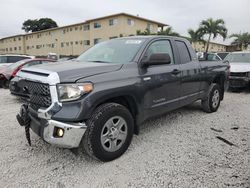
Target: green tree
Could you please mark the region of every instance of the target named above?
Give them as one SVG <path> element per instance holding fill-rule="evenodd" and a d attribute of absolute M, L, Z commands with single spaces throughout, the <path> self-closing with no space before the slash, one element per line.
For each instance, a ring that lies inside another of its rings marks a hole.
<path fill-rule="evenodd" d="M 196 31 L 192 29 L 188 29 L 189 39 L 189 40 L 191 44 L 196 42 L 200 42 L 200 41 L 204 42 L 203 36 L 203 32 L 202 34 L 199 30 L 196 30 Z"/>
<path fill-rule="evenodd" d="M 39 18 L 41 19 L 36 19 L 32 20 L 30 19 L 26 20 L 23 24 L 22 29 L 26 31 L 24 32 L 31 32 L 29 31 L 34 32 L 39 31 L 52 28 L 58 27 L 57 23 L 53 20 L 49 18 Z"/>
<path fill-rule="evenodd" d="M 250 33 L 246 32 L 245 33 L 233 34 L 228 37 L 233 38 L 234 38 L 234 41 L 232 43 L 233 45 L 237 45 L 240 46 L 241 50 L 247 49 L 247 48 L 250 43 Z"/>
<path fill-rule="evenodd" d="M 147 27 L 144 31 L 138 30 L 136 31 L 136 35 L 153 35 L 153 32 L 152 34 L 148 28 Z"/>
<path fill-rule="evenodd" d="M 180 34 L 176 32 L 174 32 L 173 28 L 170 26 L 168 27 L 164 30 L 159 31 L 158 34 L 158 35 L 162 35 L 175 36 L 180 36 Z"/>
<path fill-rule="evenodd" d="M 207 45 L 206 48 L 206 52 L 208 52 L 210 40 L 212 36 L 214 40 L 218 35 L 222 36 L 224 40 L 226 39 L 227 35 L 227 28 L 225 27 L 225 23 L 223 19 L 212 20 L 214 19 L 210 18 L 206 19 L 208 20 L 203 20 L 200 24 L 198 31 L 204 35 L 208 35 Z"/>

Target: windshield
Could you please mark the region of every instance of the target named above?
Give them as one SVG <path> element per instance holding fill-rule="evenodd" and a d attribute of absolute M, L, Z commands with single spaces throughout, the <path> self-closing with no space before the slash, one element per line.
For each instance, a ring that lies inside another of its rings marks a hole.
<path fill-rule="evenodd" d="M 122 63 L 120 64 L 131 62 L 145 40 L 146 39 L 114 39 L 116 40 L 111 40 L 104 42 L 98 44 L 88 50 L 81 55 L 75 60 L 79 61 L 95 62 L 116 63 Z"/>
<path fill-rule="evenodd" d="M 228 54 L 230 55 L 226 56 L 225 60 L 228 60 L 230 62 L 243 62 L 250 63 L 250 53 L 235 53 L 231 54 Z"/>
<path fill-rule="evenodd" d="M 3 63 L 7 63 L 7 56 L 0 56 L 0 64 Z"/>

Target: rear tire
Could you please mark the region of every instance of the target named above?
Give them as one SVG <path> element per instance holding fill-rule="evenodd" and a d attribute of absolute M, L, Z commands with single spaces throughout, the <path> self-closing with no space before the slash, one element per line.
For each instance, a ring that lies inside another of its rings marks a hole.
<path fill-rule="evenodd" d="M 85 150 L 90 156 L 105 162 L 113 160 L 121 156 L 128 148 L 131 142 L 133 135 L 134 126 L 134 122 L 133 118 L 131 114 L 127 108 L 119 104 L 115 103 L 107 103 L 98 107 L 94 112 L 91 117 L 87 122 L 87 129 L 84 135 L 83 141 L 83 145 Z"/>
<path fill-rule="evenodd" d="M 206 98 L 202 100 L 201 105 L 202 105 L 202 109 L 206 112 L 209 113 L 216 112 L 218 109 L 220 105 L 221 97 L 221 89 L 219 85 L 215 83 L 213 83 L 209 88 Z"/>

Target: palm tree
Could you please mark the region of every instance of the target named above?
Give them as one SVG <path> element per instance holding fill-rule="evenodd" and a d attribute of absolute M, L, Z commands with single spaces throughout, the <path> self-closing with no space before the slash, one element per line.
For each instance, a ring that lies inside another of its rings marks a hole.
<path fill-rule="evenodd" d="M 196 30 L 196 31 L 192 29 L 188 29 L 189 39 L 189 40 L 191 44 L 196 42 L 203 41 L 204 41 L 203 37 L 203 33 L 202 33 L 198 30 Z"/>
<path fill-rule="evenodd" d="M 168 27 L 164 30 L 159 31 L 158 34 L 158 35 L 162 35 L 175 36 L 180 36 L 180 34 L 176 32 L 174 32 L 172 27 L 168 26 L 170 27 Z"/>
<path fill-rule="evenodd" d="M 208 35 L 207 45 L 206 50 L 207 53 L 209 48 L 209 43 L 211 39 L 212 36 L 214 40 L 218 35 L 222 36 L 224 41 L 227 36 L 227 27 L 226 29 L 224 20 L 220 19 L 214 20 L 211 18 L 206 19 L 208 20 L 203 20 L 200 24 L 200 26 L 198 30 L 200 32 L 204 34 L 202 35 Z"/>
<path fill-rule="evenodd" d="M 247 49 L 247 48 L 250 43 L 250 33 L 246 32 L 245 33 L 233 34 L 229 36 L 231 38 L 235 38 L 233 42 L 232 43 L 233 45 L 237 45 L 240 46 L 241 50 L 246 49 Z"/>

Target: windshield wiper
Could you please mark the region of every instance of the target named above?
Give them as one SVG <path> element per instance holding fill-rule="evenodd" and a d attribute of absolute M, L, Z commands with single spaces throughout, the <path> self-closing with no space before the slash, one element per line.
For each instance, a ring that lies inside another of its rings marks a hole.
<path fill-rule="evenodd" d="M 94 61 L 90 60 L 92 61 L 87 61 L 90 62 L 103 63 L 112 63 L 110 62 L 98 60 L 92 60 Z"/>

